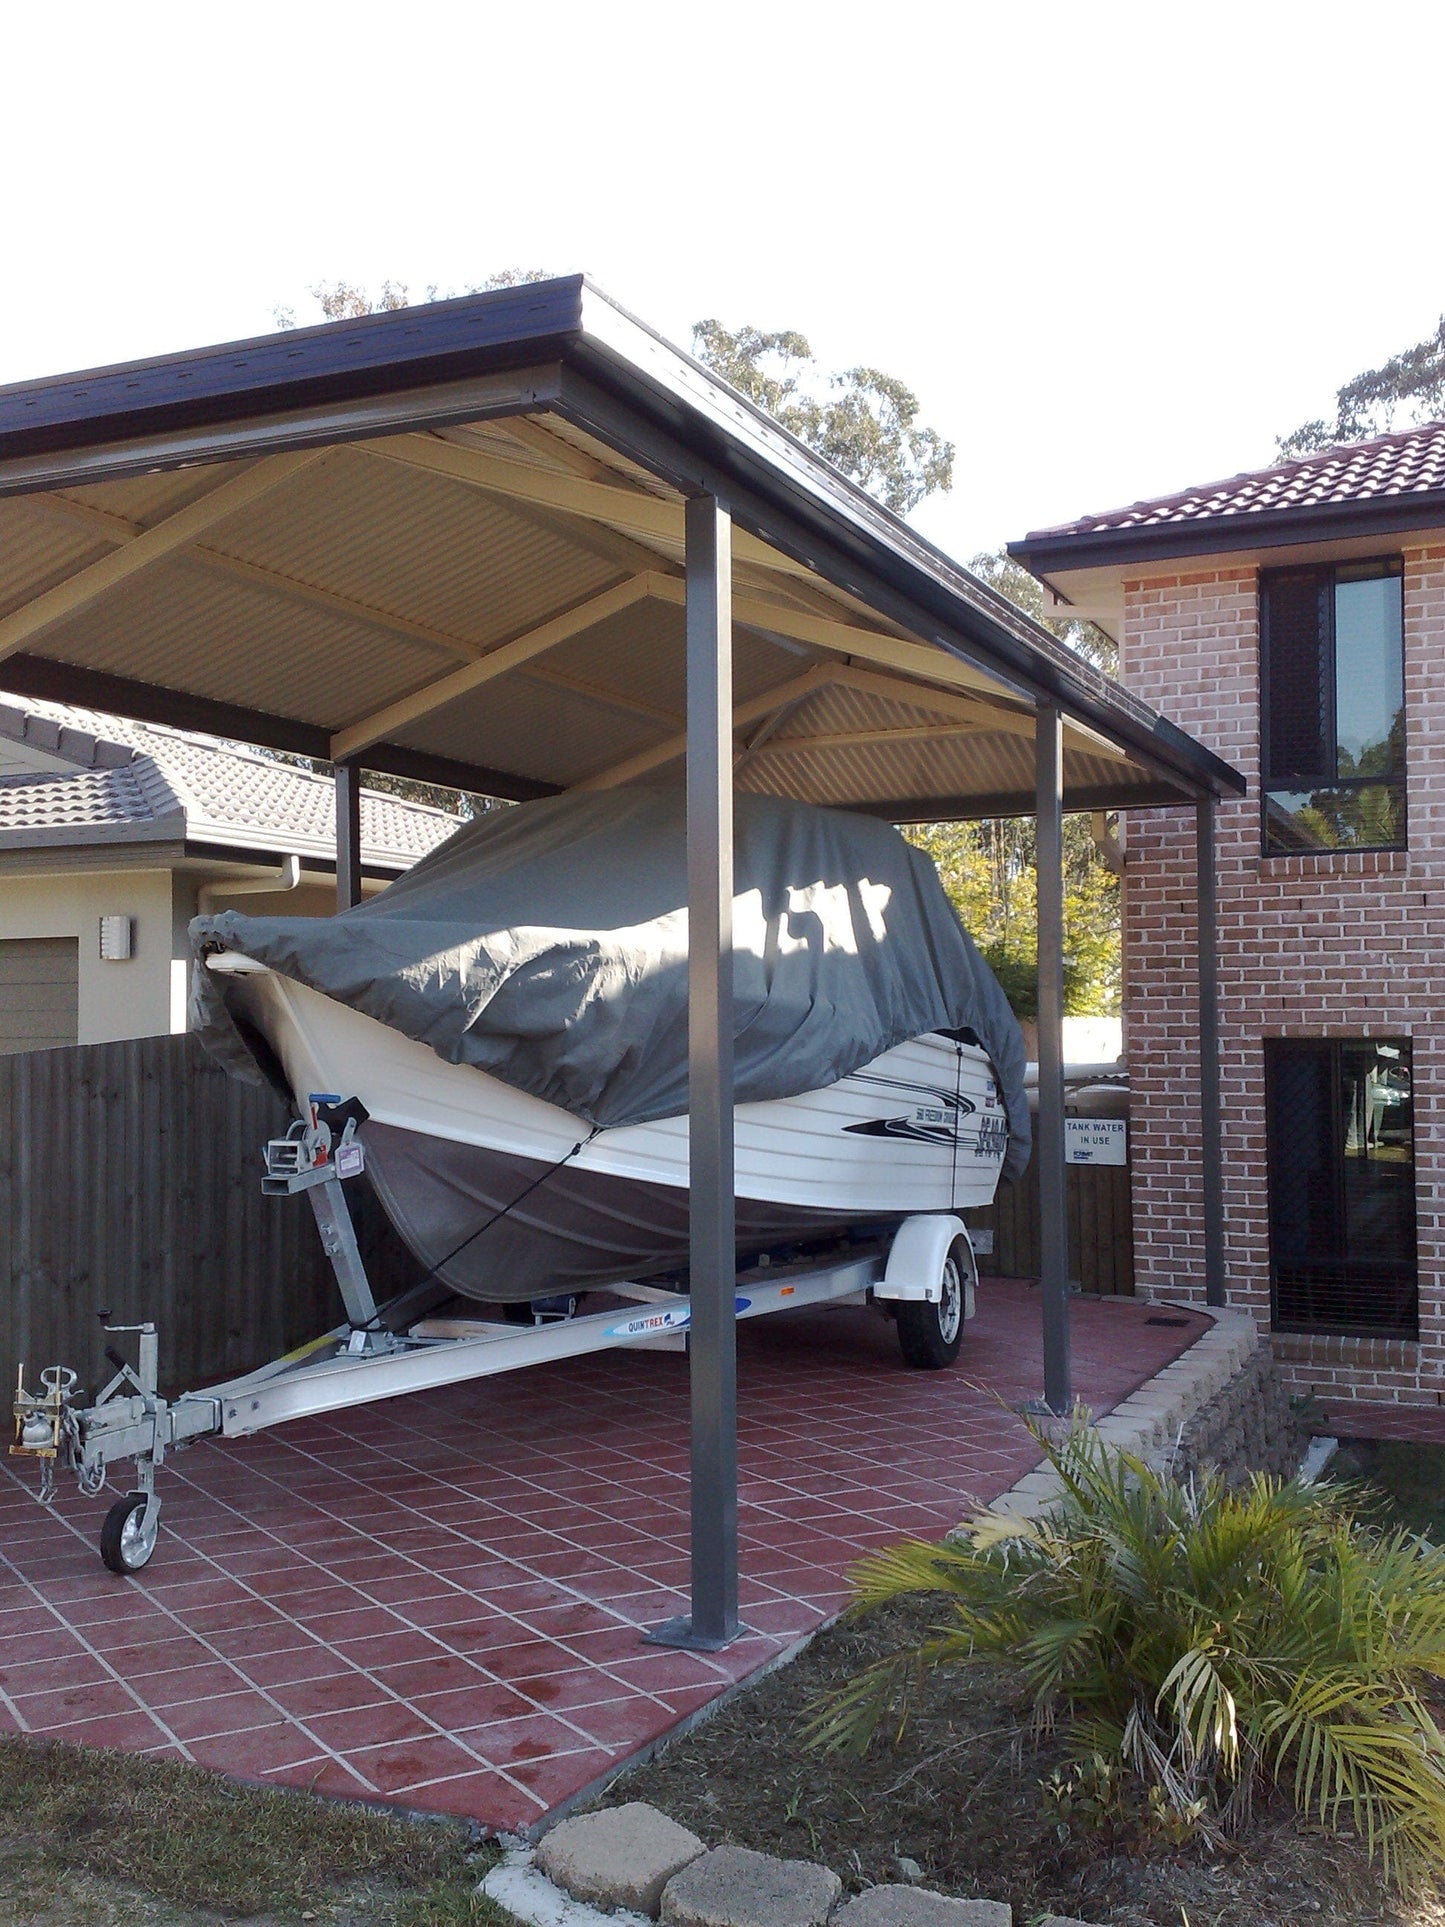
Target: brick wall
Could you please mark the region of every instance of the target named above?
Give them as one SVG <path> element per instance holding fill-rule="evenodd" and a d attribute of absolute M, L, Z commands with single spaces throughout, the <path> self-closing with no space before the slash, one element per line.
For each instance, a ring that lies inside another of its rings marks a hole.
<path fill-rule="evenodd" d="M 1249 778 L 1249 796 L 1219 806 L 1217 851 L 1227 1277 L 1231 1302 L 1250 1309 L 1267 1330 L 1269 1302 L 1263 1037 L 1407 1035 L 1413 1039 L 1421 1313 L 1419 1345 L 1373 1339 L 1280 1336 L 1274 1348 L 1291 1389 L 1329 1397 L 1445 1404 L 1445 889 L 1445 547 L 1403 548 L 1409 852 L 1265 858 L 1260 855 L 1257 580 L 1253 562 L 1128 579 L 1120 662 L 1126 685 L 1238 767 Z M 1165 1297 L 1203 1298 L 1202 1207 L 1196 1160 L 1199 1133 L 1193 811 L 1159 810 L 1130 816 L 1124 897 L 1126 1043 L 1133 1081 L 1132 1148 L 1137 1288 Z"/>

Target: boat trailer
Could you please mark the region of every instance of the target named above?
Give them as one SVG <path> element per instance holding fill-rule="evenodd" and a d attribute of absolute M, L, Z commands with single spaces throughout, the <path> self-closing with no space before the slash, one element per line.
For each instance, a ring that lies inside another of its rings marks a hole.
<path fill-rule="evenodd" d="M 59 1471 L 73 1474 L 83 1495 L 96 1497 L 106 1488 L 112 1464 L 133 1462 L 134 1483 L 108 1510 L 100 1534 L 100 1557 L 116 1574 L 135 1574 L 148 1563 L 156 1547 L 161 1507 L 155 1474 L 167 1455 L 204 1436 L 241 1437 L 296 1419 L 619 1347 L 685 1349 L 691 1308 L 687 1295 L 664 1286 L 625 1282 L 602 1288 L 623 1305 L 579 1315 L 571 1296 L 517 1307 L 532 1324 L 422 1315 L 439 1291 L 430 1279 L 378 1307 L 359 1250 L 343 1186 L 365 1170 L 365 1148 L 357 1133 L 367 1114 L 357 1100 L 314 1092 L 308 1117 L 266 1145 L 262 1190 L 269 1195 L 307 1195 L 342 1297 L 347 1322 L 256 1371 L 170 1401 L 159 1394 L 159 1336 L 155 1323 L 113 1324 L 107 1311 L 98 1314 L 108 1335 L 133 1334 L 139 1339 L 134 1367 L 110 1344 L 104 1353 L 115 1374 L 90 1404 L 84 1403 L 75 1370 L 58 1365 L 40 1370 L 38 1392 L 27 1391 L 22 1362 L 14 1401 L 15 1435 L 10 1454 L 39 1460 L 41 1503 L 52 1500 Z M 957 1357 L 964 1322 L 973 1316 L 976 1263 L 967 1230 L 952 1214 L 922 1214 L 904 1219 L 890 1237 L 826 1260 L 816 1254 L 778 1263 L 765 1256 L 737 1277 L 735 1309 L 739 1321 L 812 1304 L 875 1303 L 896 1320 L 905 1360 L 923 1369 L 947 1366 Z"/>

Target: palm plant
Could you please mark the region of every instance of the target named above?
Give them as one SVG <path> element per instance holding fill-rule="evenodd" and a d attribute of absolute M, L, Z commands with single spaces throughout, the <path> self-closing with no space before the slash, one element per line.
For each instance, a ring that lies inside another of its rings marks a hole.
<path fill-rule="evenodd" d="M 943 1594 L 948 1616 L 920 1642 L 870 1668 L 822 1706 L 809 1729 L 812 1744 L 863 1751 L 886 1718 L 900 1728 L 934 1668 L 1008 1659 L 1022 1671 L 1037 1731 L 1060 1725 L 1073 1761 L 1118 1763 L 1144 1810 L 1216 1837 L 1243 1827 L 1257 1786 L 1277 1783 L 1326 1828 L 1352 1827 L 1389 1873 L 1445 1863 L 1445 1744 L 1423 1696 L 1428 1680 L 1445 1678 L 1445 1553 L 1406 1531 L 1385 1532 L 1362 1520 L 1358 1499 L 1343 1487 L 1308 1487 L 1259 1475 L 1235 1490 L 1213 1473 L 1184 1482 L 1130 1455 L 1108 1451 L 1089 1428 L 1076 1425 L 1060 1445 L 1038 1437 L 1063 1486 L 1058 1505 L 1036 1521 L 984 1513 L 953 1543 L 907 1542 L 868 1558 L 854 1573 L 857 1612 L 916 1594 Z"/>

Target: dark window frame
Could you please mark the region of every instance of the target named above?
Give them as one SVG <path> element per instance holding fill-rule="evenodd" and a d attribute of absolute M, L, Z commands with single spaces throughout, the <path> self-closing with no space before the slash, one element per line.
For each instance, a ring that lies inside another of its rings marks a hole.
<path fill-rule="evenodd" d="M 1270 1037 L 1263 1039 L 1265 1076 L 1267 1223 L 1271 1329 L 1282 1334 L 1317 1335 L 1419 1341 L 1420 1227 L 1413 1038 L 1403 1033 L 1386 1036 L 1314 1038 Z M 1389 1278 L 1390 1265 L 1354 1261 L 1355 1280 L 1346 1278 L 1352 1264 L 1346 1257 L 1322 1262 L 1321 1269 L 1337 1268 L 1340 1291 L 1368 1290 L 1372 1282 L 1395 1288 L 1400 1317 L 1304 1317 L 1284 1302 L 1280 1272 L 1286 1262 L 1277 1249 L 1276 1214 L 1281 1175 L 1276 1149 L 1285 1128 L 1297 1129 L 1299 1120 L 1280 1117 L 1280 1094 L 1274 1066 L 1289 1055 L 1310 1052 L 1326 1057 L 1330 1102 L 1329 1141 L 1336 1149 L 1331 1174 L 1332 1210 L 1338 1225 L 1344 1226 L 1348 1211 L 1343 1097 L 1343 1053 L 1347 1047 L 1388 1045 L 1405 1053 L 1411 1080 L 1410 1153 L 1413 1237 L 1408 1264 L 1397 1260 L 1394 1279 Z"/>
<path fill-rule="evenodd" d="M 1346 579 L 1369 579 L 1369 572 L 1401 582 L 1401 717 L 1408 742 L 1408 717 L 1403 675 L 1405 646 L 1403 598 L 1404 582 L 1403 557 L 1397 553 L 1355 558 L 1335 563 L 1289 565 L 1258 571 L 1260 770 L 1260 849 L 1264 859 L 1290 861 L 1305 857 L 1343 857 L 1359 853 L 1383 853 L 1407 851 L 1409 838 L 1407 770 L 1393 777 L 1324 775 L 1317 777 L 1273 770 L 1271 735 L 1271 585 L 1285 578 L 1314 578 L 1319 595 L 1322 642 L 1333 662 L 1335 646 L 1335 593 L 1343 572 Z M 1398 788 L 1401 801 L 1401 832 L 1397 841 L 1315 846 L 1293 850 L 1271 847 L 1269 836 L 1269 804 L 1271 795 L 1291 787 L 1341 791 L 1380 788 Z M 1334 676 L 1321 691 L 1322 728 L 1337 759 L 1338 750 Z"/>

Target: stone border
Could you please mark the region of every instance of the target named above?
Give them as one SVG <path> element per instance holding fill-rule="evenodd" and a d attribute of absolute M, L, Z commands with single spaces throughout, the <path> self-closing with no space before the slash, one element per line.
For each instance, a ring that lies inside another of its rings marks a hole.
<path fill-rule="evenodd" d="M 1189 1423 L 1227 1387 L 1261 1347 L 1254 1317 L 1240 1310 L 1218 1309 L 1207 1313 L 1214 1321 L 1183 1353 L 1093 1425 L 1098 1437 L 1108 1447 L 1148 1459 L 1175 1447 Z M 1036 1517 L 1057 1499 L 1062 1484 L 1047 1460 L 1042 1460 L 987 1509 L 1021 1518 Z"/>
<path fill-rule="evenodd" d="M 648 1805 L 635 1803 L 563 1822 L 539 1850 L 513 1848 L 476 1890 L 508 1910 L 525 1927 L 653 1927 L 660 1917 L 661 1927 L 1020 1927 L 1008 1902 L 950 1897 L 914 1883 L 879 1885 L 849 1899 L 837 1874 L 817 1863 L 762 1854 L 728 1843 L 711 1848 Z M 1033 1927 L 1091 1927 L 1077 1918 L 1047 1915 Z M 645 1906 L 636 1907 L 645 1886 Z M 684 1849 L 670 1835 L 689 1843 Z"/>

